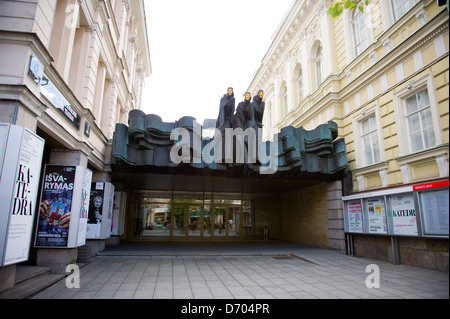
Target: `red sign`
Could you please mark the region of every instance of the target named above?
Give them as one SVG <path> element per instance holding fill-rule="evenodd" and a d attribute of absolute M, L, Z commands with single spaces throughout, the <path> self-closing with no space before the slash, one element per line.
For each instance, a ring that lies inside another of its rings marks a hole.
<path fill-rule="evenodd" d="M 443 181 L 439 182 L 429 183 L 418 185 L 414 185 L 413 188 L 414 191 L 426 190 L 431 189 L 443 187 L 448 187 L 449 185 L 449 181 L 447 180 L 448 181 Z"/>

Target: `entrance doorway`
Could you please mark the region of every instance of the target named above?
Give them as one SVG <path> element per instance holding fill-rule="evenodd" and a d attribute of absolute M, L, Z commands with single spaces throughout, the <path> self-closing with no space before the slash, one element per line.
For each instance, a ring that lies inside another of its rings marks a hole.
<path fill-rule="evenodd" d="M 262 239 L 255 236 L 254 214 L 252 200 L 235 199 L 242 194 L 197 194 L 193 193 L 185 194 L 176 194 L 158 192 L 157 196 L 146 196 L 139 199 L 137 203 L 135 218 L 135 238 L 141 240 L 202 241 L 223 241 L 251 239 Z"/>

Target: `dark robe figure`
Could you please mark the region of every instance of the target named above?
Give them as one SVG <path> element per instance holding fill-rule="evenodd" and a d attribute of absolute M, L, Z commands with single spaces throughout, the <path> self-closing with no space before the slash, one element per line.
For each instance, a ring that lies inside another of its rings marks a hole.
<path fill-rule="evenodd" d="M 254 124 L 253 128 L 257 131 L 258 128 L 262 128 L 263 124 L 262 125 L 264 113 L 265 103 L 262 99 L 263 99 L 264 94 L 263 90 L 260 90 L 257 95 L 253 98 L 252 106 L 254 118 Z"/>
<path fill-rule="evenodd" d="M 251 121 L 253 115 L 251 103 L 251 95 L 248 91 L 247 93 L 246 91 L 244 101 L 240 102 L 237 107 L 235 116 L 234 117 L 234 123 L 233 128 L 240 128 L 244 130 L 247 128 L 248 121 Z"/>
<path fill-rule="evenodd" d="M 223 133 L 225 130 L 225 128 L 233 128 L 233 120 L 235 109 L 235 100 L 234 95 L 233 88 L 229 87 L 226 94 L 221 98 L 220 103 L 219 115 L 216 124 L 216 128 L 220 130 Z"/>

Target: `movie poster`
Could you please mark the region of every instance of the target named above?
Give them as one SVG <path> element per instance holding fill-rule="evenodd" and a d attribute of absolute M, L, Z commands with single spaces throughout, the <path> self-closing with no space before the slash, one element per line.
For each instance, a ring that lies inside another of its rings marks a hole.
<path fill-rule="evenodd" d="M 76 166 L 51 166 L 47 165 L 43 179 L 36 238 L 36 246 L 41 247 L 68 247 L 68 237 L 70 226 L 71 212 L 75 178 Z"/>

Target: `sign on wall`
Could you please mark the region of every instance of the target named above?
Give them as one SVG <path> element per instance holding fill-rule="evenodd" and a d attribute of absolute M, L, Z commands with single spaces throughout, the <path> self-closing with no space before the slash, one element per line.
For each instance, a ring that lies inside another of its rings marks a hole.
<path fill-rule="evenodd" d="M 29 67 L 28 74 L 40 87 L 40 91 L 43 96 L 56 108 L 62 113 L 67 120 L 69 120 L 72 125 L 79 130 L 80 128 L 80 115 L 76 112 L 72 106 L 63 95 L 57 88 L 49 78 L 45 75 L 44 71 L 44 67 L 40 61 L 32 54 L 30 58 L 30 63 Z"/>
<path fill-rule="evenodd" d="M 86 234 L 88 195 L 90 191 L 92 172 L 87 168 L 80 166 L 52 165 L 46 165 L 43 178 L 35 243 L 35 247 L 66 248 L 74 248 L 85 244 Z"/>
<path fill-rule="evenodd" d="M 38 196 L 38 190 L 44 144 L 44 140 L 33 133 L 22 127 L 8 124 L 0 124 L 0 201 L 1 205 L 0 212 L 0 266 L 4 266 L 28 260 L 29 251 L 35 214 L 36 201 Z"/>
<path fill-rule="evenodd" d="M 449 237 L 449 181 L 443 181 L 410 186 L 394 189 L 390 189 L 377 192 L 364 193 L 343 197 L 344 205 L 344 222 L 345 232 L 350 233 L 360 233 L 403 236 L 436 237 Z"/>

